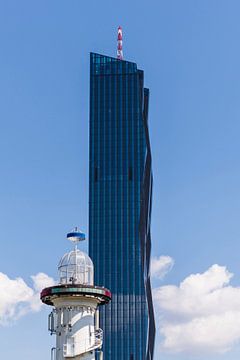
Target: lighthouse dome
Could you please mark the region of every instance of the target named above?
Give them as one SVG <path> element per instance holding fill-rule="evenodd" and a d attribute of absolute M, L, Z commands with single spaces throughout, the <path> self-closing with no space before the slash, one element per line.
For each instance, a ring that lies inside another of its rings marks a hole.
<path fill-rule="evenodd" d="M 85 253 L 76 248 L 63 256 L 60 261 L 58 267 L 60 282 L 60 284 L 76 284 L 89 285 L 93 285 L 94 268 L 93 263 L 89 256 Z"/>

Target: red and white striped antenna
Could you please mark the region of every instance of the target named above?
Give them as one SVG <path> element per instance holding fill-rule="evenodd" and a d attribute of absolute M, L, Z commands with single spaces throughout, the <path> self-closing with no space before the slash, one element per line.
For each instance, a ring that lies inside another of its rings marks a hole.
<path fill-rule="evenodd" d="M 122 32 L 122 28 L 120 25 L 118 28 L 118 39 L 117 37 L 118 42 L 117 55 L 117 59 L 122 60 L 123 60 L 123 56 L 122 41 L 123 37 Z"/>

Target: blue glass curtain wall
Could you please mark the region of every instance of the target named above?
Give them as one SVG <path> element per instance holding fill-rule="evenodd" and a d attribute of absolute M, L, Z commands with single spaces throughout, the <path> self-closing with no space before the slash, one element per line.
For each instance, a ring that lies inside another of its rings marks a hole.
<path fill-rule="evenodd" d="M 89 252 L 95 267 L 95 284 L 111 289 L 112 295 L 112 302 L 102 309 L 100 315 L 100 325 L 104 332 L 104 360 L 153 360 L 153 354 L 155 330 L 149 269 L 151 241 L 150 236 L 151 197 L 152 191 L 151 156 L 147 122 L 149 91 L 144 88 L 144 80 L 143 71 L 137 69 L 137 64 L 97 54 L 91 53 L 90 58 L 90 140 L 89 187 L 90 191 L 89 200 Z"/>

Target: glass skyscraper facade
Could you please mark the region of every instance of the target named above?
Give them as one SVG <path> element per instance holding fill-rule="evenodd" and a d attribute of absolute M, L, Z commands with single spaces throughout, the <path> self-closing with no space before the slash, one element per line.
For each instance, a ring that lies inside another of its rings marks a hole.
<path fill-rule="evenodd" d="M 90 58 L 90 162 L 89 187 L 90 191 L 89 202 L 89 252 L 95 267 L 95 282 L 110 289 L 112 293 L 112 302 L 100 311 L 100 326 L 104 331 L 104 360 L 149 360 L 153 359 L 155 328 L 150 279 L 150 260 L 151 244 L 150 229 L 152 185 L 151 155 L 148 128 L 148 112 L 149 90 L 144 87 L 144 72 L 138 69 L 135 63 L 125 61 L 102 55 L 91 53 Z"/>

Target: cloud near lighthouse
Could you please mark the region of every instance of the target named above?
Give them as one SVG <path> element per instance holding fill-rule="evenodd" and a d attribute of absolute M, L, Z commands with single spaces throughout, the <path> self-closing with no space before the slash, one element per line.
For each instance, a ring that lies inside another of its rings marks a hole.
<path fill-rule="evenodd" d="M 169 256 L 161 255 L 163 256 L 157 257 L 153 257 L 151 261 L 151 277 L 153 278 L 160 279 L 160 280 L 164 278 L 167 273 L 171 270 L 174 265 L 174 259 Z"/>
<path fill-rule="evenodd" d="M 174 353 L 179 353 L 203 355 L 218 354 L 226 352 L 232 349 L 234 345 L 240 343 L 240 288 L 231 286 L 230 282 L 233 276 L 226 267 L 215 264 L 202 273 L 192 274 L 185 278 L 178 286 L 172 285 L 162 286 L 153 290 L 153 294 L 156 314 L 156 323 L 158 328 L 159 340 L 156 346 L 158 352 L 159 350 Z"/>
<path fill-rule="evenodd" d="M 42 305 L 39 298 L 39 294 L 42 288 L 54 285 L 54 280 L 50 277 L 43 273 L 39 273 L 31 277 L 32 278 L 33 286 L 29 287 L 23 279 L 19 277 L 15 279 L 11 279 L 5 274 L 0 272 L 0 325 L 3 326 L 8 325 L 26 314 L 30 312 L 36 312 L 40 310 Z"/>

